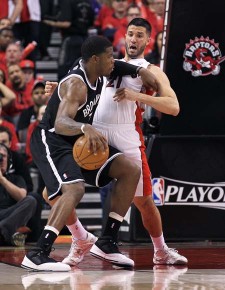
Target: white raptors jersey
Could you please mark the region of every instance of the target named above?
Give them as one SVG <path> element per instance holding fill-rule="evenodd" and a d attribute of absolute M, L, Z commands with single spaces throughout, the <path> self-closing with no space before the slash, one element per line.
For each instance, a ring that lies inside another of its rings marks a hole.
<path fill-rule="evenodd" d="M 109 81 L 103 86 L 101 95 L 99 103 L 94 116 L 93 124 L 98 123 L 104 123 L 110 126 L 110 124 L 115 125 L 135 124 L 137 116 L 136 115 L 137 110 L 140 109 L 140 104 L 136 102 L 130 101 L 125 99 L 119 102 L 120 103 L 114 101 L 113 98 L 118 88 L 129 88 L 139 92 L 141 91 L 143 85 L 141 77 L 133 78 L 128 76 L 124 77 L 119 77 L 111 81 Z M 133 59 L 128 62 L 137 66 L 141 66 L 147 68 L 149 64 L 145 59 Z M 125 61 L 123 58 L 121 61 Z"/>
<path fill-rule="evenodd" d="M 140 196 L 152 194 L 151 179 L 151 175 L 145 153 L 145 149 L 144 140 L 140 125 L 142 121 L 142 114 L 143 110 L 138 102 L 130 101 L 125 99 L 119 102 L 114 102 L 113 97 L 117 89 L 120 88 L 130 88 L 138 92 L 141 91 L 143 84 L 140 77 L 134 78 L 128 77 L 118 78 L 113 81 L 104 84 L 102 90 L 98 106 L 95 112 L 93 122 L 93 126 L 105 136 L 110 145 L 120 150 L 127 157 L 135 163 L 141 168 L 141 176 L 136 191 L 135 196 Z M 145 59 L 134 59 L 129 61 L 129 63 L 147 68 L 149 64 Z"/>

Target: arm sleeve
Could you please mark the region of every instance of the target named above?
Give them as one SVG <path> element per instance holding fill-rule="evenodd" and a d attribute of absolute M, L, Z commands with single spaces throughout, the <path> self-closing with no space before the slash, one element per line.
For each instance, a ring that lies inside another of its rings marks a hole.
<path fill-rule="evenodd" d="M 122 61 L 115 60 L 114 68 L 110 76 L 111 77 L 123 76 L 128 75 L 132 76 L 133 78 L 137 77 L 139 71 L 141 67 L 140 66 L 136 66 Z"/>

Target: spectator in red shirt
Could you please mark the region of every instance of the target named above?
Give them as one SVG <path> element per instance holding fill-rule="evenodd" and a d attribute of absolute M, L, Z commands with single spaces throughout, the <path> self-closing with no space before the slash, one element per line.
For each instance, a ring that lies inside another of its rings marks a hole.
<path fill-rule="evenodd" d="M 32 89 L 34 84 L 35 78 L 35 63 L 32 61 L 28 59 L 27 59 L 20 61 L 20 66 L 22 69 L 25 75 L 25 79 L 27 84 L 31 85 Z"/>
<path fill-rule="evenodd" d="M 23 0 L 15 0 L 11 1 L 7 0 L 1 0 L 0 18 L 0 19 L 4 18 L 8 18 L 10 22 L 11 25 L 15 25 L 14 24 L 16 20 L 20 14 L 23 8 Z"/>
<path fill-rule="evenodd" d="M 10 64 L 15 64 L 19 63 L 22 59 L 22 54 L 23 50 L 19 43 L 11 43 L 7 46 L 6 51 L 6 62 L 7 66 L 12 65 Z"/>
<path fill-rule="evenodd" d="M 14 35 L 12 29 L 8 27 L 7 27 L 0 30 L 0 68 L 4 70 L 5 74 L 7 70 L 6 63 L 6 49 L 9 44 L 13 41 L 14 37 Z"/>
<path fill-rule="evenodd" d="M 20 142 L 25 143 L 26 141 L 27 130 L 30 124 L 31 123 L 35 122 L 37 118 L 39 109 L 41 106 L 46 104 L 48 100 L 48 98 L 45 94 L 45 83 L 42 81 L 36 80 L 32 89 L 32 95 L 33 105 L 26 109 L 21 113 L 18 123 L 17 129 L 19 137 Z"/>
<path fill-rule="evenodd" d="M 105 17 L 103 21 L 102 28 L 103 35 L 109 39 L 111 41 L 115 40 L 114 39 L 114 35 L 117 29 L 122 25 L 126 25 L 127 23 L 126 17 L 126 13 L 128 5 L 128 1 L 126 0 L 113 0 L 112 3 L 113 13 L 110 15 Z"/>
<path fill-rule="evenodd" d="M 165 7 L 165 0 L 147 0 L 148 4 L 147 15 L 147 19 L 154 27 L 156 31 L 156 33 L 163 30 L 164 19 Z"/>
<path fill-rule="evenodd" d="M 22 59 L 22 52 L 23 50 L 19 43 L 12 42 L 14 43 L 9 43 L 7 47 L 6 46 L 5 56 L 2 60 L 1 63 L 2 69 L 4 69 L 6 75 L 6 79 L 8 80 L 8 66 L 12 64 L 19 64 L 19 63 Z M 6 85 L 8 85 L 7 81 L 6 83 Z"/>
<path fill-rule="evenodd" d="M 98 34 L 102 34 L 102 30 L 103 24 L 105 18 L 112 15 L 114 11 L 114 9 L 112 7 L 112 1 L 110 0 L 109 1 L 105 1 L 102 5 L 98 14 L 96 17 L 94 24 L 94 25 L 98 30 Z"/>
<path fill-rule="evenodd" d="M 35 121 L 29 125 L 27 132 L 26 143 L 25 151 L 27 160 L 27 164 L 31 167 L 32 167 L 32 164 L 33 160 L 30 148 L 30 141 L 33 130 L 37 127 L 43 116 L 46 108 L 46 105 L 41 105 L 43 106 L 39 107 L 38 114 L 36 121 Z"/>
<path fill-rule="evenodd" d="M 11 138 L 10 149 L 14 151 L 17 151 L 19 148 L 19 141 L 17 135 L 15 125 L 10 122 L 4 119 L 1 115 L 2 109 L 2 104 L 0 100 L 0 126 L 3 127 L 7 127 L 11 134 Z"/>
<path fill-rule="evenodd" d="M 4 70 L 0 69 L 0 93 L 1 107 L 3 107 L 3 108 L 9 105 L 10 105 L 10 103 L 16 99 L 16 96 L 13 91 L 8 88 L 5 83 L 6 83 L 6 80 Z"/>
<path fill-rule="evenodd" d="M 18 118 L 23 110 L 33 105 L 32 96 L 31 98 L 32 92 L 32 88 L 26 84 L 25 76 L 22 70 L 19 65 L 20 64 L 13 64 L 8 67 L 9 84 L 8 82 L 9 89 L 10 88 L 16 95 L 16 99 L 8 106 L 4 108 L 4 112 L 12 121 L 17 128 L 17 126 Z"/>

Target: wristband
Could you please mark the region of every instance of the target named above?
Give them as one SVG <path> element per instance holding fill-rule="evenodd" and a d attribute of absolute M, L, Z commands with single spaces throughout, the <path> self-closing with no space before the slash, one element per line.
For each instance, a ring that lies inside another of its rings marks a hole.
<path fill-rule="evenodd" d="M 110 76 L 111 78 L 114 77 L 129 75 L 134 78 L 138 77 L 137 76 L 137 74 L 142 67 L 130 64 L 126 62 L 122 61 L 120 61 L 116 60 L 114 64 L 114 68 Z"/>
<path fill-rule="evenodd" d="M 140 66 L 136 69 L 136 74 L 139 75 L 139 71 L 143 68 Z"/>
<path fill-rule="evenodd" d="M 85 124 L 82 124 L 81 128 L 80 129 L 84 135 L 84 130 Z"/>

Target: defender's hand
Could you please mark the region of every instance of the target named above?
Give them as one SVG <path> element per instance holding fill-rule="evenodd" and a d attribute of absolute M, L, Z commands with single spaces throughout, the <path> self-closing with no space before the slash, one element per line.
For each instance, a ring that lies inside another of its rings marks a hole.
<path fill-rule="evenodd" d="M 135 91 L 131 89 L 125 88 L 118 88 L 114 96 L 113 97 L 114 101 L 119 102 L 123 100 L 124 99 L 131 101 L 136 101 L 137 99 L 138 92 Z"/>

